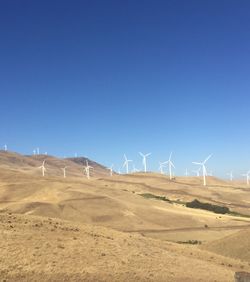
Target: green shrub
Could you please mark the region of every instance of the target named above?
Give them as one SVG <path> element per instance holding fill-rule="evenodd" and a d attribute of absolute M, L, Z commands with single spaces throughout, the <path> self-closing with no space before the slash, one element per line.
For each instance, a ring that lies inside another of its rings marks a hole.
<path fill-rule="evenodd" d="M 206 210 L 211 211 L 218 214 L 225 214 L 230 212 L 230 209 L 227 207 L 216 205 L 215 205 L 208 203 L 202 203 L 196 199 L 191 202 L 186 203 L 186 206 L 190 208 L 193 208 Z"/>
<path fill-rule="evenodd" d="M 160 196 L 149 193 L 143 193 L 145 194 L 140 194 L 140 196 L 141 196 L 148 199 L 155 199 L 168 202 L 172 202 L 164 196 Z"/>

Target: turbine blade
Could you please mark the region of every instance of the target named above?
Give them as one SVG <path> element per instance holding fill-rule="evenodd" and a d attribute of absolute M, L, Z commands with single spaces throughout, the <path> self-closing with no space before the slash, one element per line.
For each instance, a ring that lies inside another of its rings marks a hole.
<path fill-rule="evenodd" d="M 204 165 L 212 156 L 212 154 L 208 156 L 203 163 Z"/>
<path fill-rule="evenodd" d="M 170 161 L 172 156 L 172 152 L 171 152 L 169 157 L 169 161 Z"/>
<path fill-rule="evenodd" d="M 198 165 L 202 165 L 202 163 L 196 162 L 191 162 L 194 164 Z"/>

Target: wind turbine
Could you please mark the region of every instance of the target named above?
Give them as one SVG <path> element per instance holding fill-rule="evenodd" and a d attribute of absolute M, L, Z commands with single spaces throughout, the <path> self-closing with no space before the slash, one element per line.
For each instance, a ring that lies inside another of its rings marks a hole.
<path fill-rule="evenodd" d="M 232 171 L 229 173 L 226 174 L 229 175 L 231 183 L 233 180 L 233 172 Z"/>
<path fill-rule="evenodd" d="M 66 170 L 67 166 L 63 167 L 65 168 L 62 168 L 64 178 L 66 178 Z"/>
<path fill-rule="evenodd" d="M 189 174 L 187 168 L 185 171 L 185 176 L 187 177 Z"/>
<path fill-rule="evenodd" d="M 196 175 L 198 178 L 200 175 L 200 173 L 201 167 L 197 170 L 193 170 L 193 171 Z"/>
<path fill-rule="evenodd" d="M 133 166 L 133 173 L 139 172 L 139 171 L 135 166 L 134 164 Z"/>
<path fill-rule="evenodd" d="M 33 150 L 33 155 L 36 155 L 36 149 Z"/>
<path fill-rule="evenodd" d="M 5 144 L 4 147 L 4 151 L 7 151 L 8 149 L 7 144 Z"/>
<path fill-rule="evenodd" d="M 86 166 L 84 167 L 87 178 L 90 179 L 90 169 L 94 169 L 93 168 L 92 166 L 89 166 L 88 161 L 89 160 L 86 160 Z"/>
<path fill-rule="evenodd" d="M 38 168 L 42 170 L 42 175 L 44 178 L 46 169 L 45 166 L 45 161 L 47 160 L 44 160 L 42 164 L 43 165 Z"/>
<path fill-rule="evenodd" d="M 146 158 L 151 155 L 151 153 L 145 154 L 145 155 L 140 152 L 139 153 L 143 159 L 142 163 L 144 167 L 144 172 L 147 172 L 147 167 Z"/>
<path fill-rule="evenodd" d="M 211 158 L 212 154 L 210 155 L 202 162 L 201 163 L 197 162 L 192 162 L 193 164 L 200 165 L 202 167 L 203 177 L 203 185 L 206 186 L 206 179 L 207 173 L 205 165 L 207 161 Z"/>
<path fill-rule="evenodd" d="M 164 174 L 163 167 L 164 169 L 164 164 L 166 164 L 166 162 L 159 162 L 159 169 L 161 174 Z"/>
<path fill-rule="evenodd" d="M 172 178 L 172 167 L 175 168 L 175 167 L 172 161 L 171 162 L 172 153 L 171 151 L 169 158 L 170 159 L 166 162 L 162 164 L 168 164 L 169 168 L 169 177 L 171 181 Z"/>
<path fill-rule="evenodd" d="M 250 172 L 249 170 L 246 174 L 242 174 L 242 176 L 246 176 L 246 180 L 248 186 L 249 185 L 250 173 Z"/>
<path fill-rule="evenodd" d="M 40 150 L 38 146 L 37 151 L 37 155 L 41 154 L 40 153 Z"/>
<path fill-rule="evenodd" d="M 123 167 L 126 167 L 126 171 L 128 175 L 129 172 L 129 162 L 132 162 L 132 160 L 128 160 L 125 154 L 124 153 L 124 157 L 125 161 L 123 165 Z"/>
<path fill-rule="evenodd" d="M 113 174 L 113 169 L 114 165 L 112 164 L 110 168 L 107 169 L 110 171 L 110 175 L 112 178 Z"/>

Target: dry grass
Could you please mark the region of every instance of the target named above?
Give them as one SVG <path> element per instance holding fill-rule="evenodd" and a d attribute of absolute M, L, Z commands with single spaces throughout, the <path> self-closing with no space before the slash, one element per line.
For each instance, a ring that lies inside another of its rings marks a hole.
<path fill-rule="evenodd" d="M 208 179 L 209 185 L 204 189 L 201 178 L 183 177 L 170 182 L 167 177 L 157 174 L 149 174 L 116 175 L 111 178 L 105 168 L 96 164 L 95 177 L 88 180 L 81 173 L 82 165 L 72 160 L 62 160 L 47 156 L 50 173 L 43 178 L 37 169 L 44 156 L 34 157 L 25 157 L 16 154 L 0 152 L 0 158 L 0 224 L 1 240 L 0 247 L 1 251 L 0 262 L 1 277 L 15 281 L 133 281 L 231 281 L 235 270 L 248 269 L 249 257 L 241 255 L 240 245 L 249 246 L 248 236 L 242 236 L 244 242 L 240 241 L 235 233 L 249 234 L 250 226 L 250 218 L 243 218 L 227 215 L 219 215 L 211 212 L 186 208 L 180 204 L 174 204 L 154 199 L 142 198 L 140 194 L 149 193 L 176 201 L 190 201 L 196 198 L 202 201 L 226 206 L 235 211 L 249 215 L 250 189 L 238 183 L 234 184 L 213 178 Z M 202 241 L 201 251 L 197 246 L 179 245 L 165 241 L 184 242 L 193 240 Z M 60 169 L 66 162 L 70 162 L 72 166 L 67 178 L 63 179 Z M 224 257 L 209 253 L 207 250 L 224 256 Z"/>

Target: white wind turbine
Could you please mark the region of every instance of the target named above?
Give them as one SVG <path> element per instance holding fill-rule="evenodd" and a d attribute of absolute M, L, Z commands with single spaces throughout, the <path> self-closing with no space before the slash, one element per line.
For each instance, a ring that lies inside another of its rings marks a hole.
<path fill-rule="evenodd" d="M 42 175 L 44 178 L 46 169 L 45 166 L 45 161 L 47 160 L 44 160 L 42 164 L 43 165 L 38 168 L 42 170 Z"/>
<path fill-rule="evenodd" d="M 89 166 L 88 161 L 89 160 L 86 160 L 86 166 L 84 167 L 87 178 L 90 179 L 90 169 L 94 169 L 93 168 L 92 166 Z"/>
<path fill-rule="evenodd" d="M 126 167 L 126 171 L 128 175 L 129 172 L 129 162 L 132 162 L 132 160 L 128 160 L 125 154 L 124 153 L 124 158 L 125 160 L 123 166 L 124 167 Z"/>
<path fill-rule="evenodd" d="M 161 174 L 164 174 L 163 167 L 164 169 L 164 164 L 166 164 L 166 162 L 159 162 L 159 169 Z"/>
<path fill-rule="evenodd" d="M 110 175 L 112 178 L 113 174 L 113 169 L 114 165 L 112 164 L 110 168 L 106 168 L 110 171 Z"/>
<path fill-rule="evenodd" d="M 147 165 L 146 158 L 151 155 L 151 153 L 145 154 L 144 154 L 140 152 L 139 153 L 143 159 L 142 162 L 142 163 L 144 167 L 144 172 L 147 172 Z"/>
<path fill-rule="evenodd" d="M 196 175 L 198 178 L 200 175 L 200 173 L 201 167 L 197 170 L 193 170 L 193 171 Z"/>
<path fill-rule="evenodd" d="M 227 175 L 229 176 L 231 183 L 233 180 L 233 174 L 232 170 L 229 174 L 228 172 Z"/>
<path fill-rule="evenodd" d="M 133 173 L 139 172 L 139 171 L 135 166 L 134 164 L 133 166 Z"/>
<path fill-rule="evenodd" d="M 185 171 L 185 176 L 187 177 L 189 174 L 187 168 Z"/>
<path fill-rule="evenodd" d="M 175 167 L 172 161 L 171 160 L 172 156 L 172 152 L 171 151 L 169 158 L 170 159 L 166 162 L 162 164 L 168 164 L 169 168 L 169 177 L 171 181 L 173 175 L 172 172 L 172 167 L 175 168 Z"/>
<path fill-rule="evenodd" d="M 37 151 L 37 155 L 41 154 L 40 153 L 40 150 L 38 146 Z"/>
<path fill-rule="evenodd" d="M 202 169 L 203 175 L 203 185 L 206 186 L 206 181 L 207 171 L 205 165 L 207 161 L 211 158 L 212 154 L 210 155 L 202 162 L 201 163 L 197 162 L 192 162 L 193 164 L 200 165 Z"/>
<path fill-rule="evenodd" d="M 8 149 L 7 144 L 5 144 L 4 147 L 4 151 L 7 151 Z"/>
<path fill-rule="evenodd" d="M 66 178 L 66 170 L 67 166 L 63 167 L 65 168 L 62 168 L 64 178 Z"/>
<path fill-rule="evenodd" d="M 243 174 L 241 175 L 246 177 L 247 186 L 248 184 L 249 186 L 250 172 L 250 171 L 249 171 L 245 174 Z"/>

